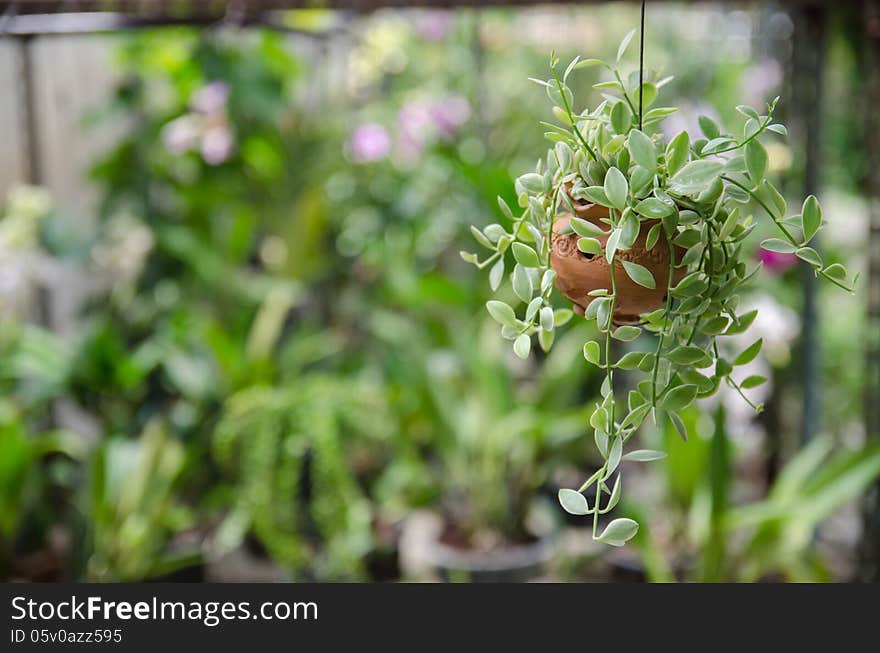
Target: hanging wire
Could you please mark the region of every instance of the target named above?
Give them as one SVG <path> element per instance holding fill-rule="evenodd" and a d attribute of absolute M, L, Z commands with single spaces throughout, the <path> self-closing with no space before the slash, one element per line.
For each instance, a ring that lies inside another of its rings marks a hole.
<path fill-rule="evenodd" d="M 643 116 L 643 88 L 644 66 L 644 44 L 645 22 L 646 0 L 641 0 L 640 30 L 639 65 L 639 130 L 642 130 Z"/>

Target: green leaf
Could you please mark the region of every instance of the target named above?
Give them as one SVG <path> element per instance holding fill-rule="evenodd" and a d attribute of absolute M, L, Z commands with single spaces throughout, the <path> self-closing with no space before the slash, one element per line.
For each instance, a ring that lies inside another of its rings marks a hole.
<path fill-rule="evenodd" d="M 519 335 L 514 342 L 513 348 L 514 352 L 519 358 L 524 359 L 528 358 L 531 347 L 531 340 L 530 336 L 526 334 Z"/>
<path fill-rule="evenodd" d="M 622 40 L 619 46 L 617 54 L 617 61 L 620 62 L 637 30 L 634 28 L 627 33 L 627 34 Z"/>
<path fill-rule="evenodd" d="M 599 66 L 609 67 L 607 63 L 599 59 L 592 58 L 580 60 L 574 67 L 573 70 L 576 70 L 588 67 L 592 67 Z"/>
<path fill-rule="evenodd" d="M 489 224 L 484 230 L 485 235 L 491 242 L 496 243 L 504 236 L 508 235 L 504 228 L 497 224 Z"/>
<path fill-rule="evenodd" d="M 720 130 L 716 123 L 712 119 L 704 115 L 698 116 L 698 123 L 701 130 L 708 140 L 714 139 L 720 137 Z"/>
<path fill-rule="evenodd" d="M 666 357 L 674 363 L 682 365 L 694 365 L 701 362 L 710 363 L 710 356 L 702 349 L 695 346 L 679 346 L 667 353 Z"/>
<path fill-rule="evenodd" d="M 612 204 L 607 196 L 603 187 L 599 186 L 591 186 L 586 188 L 583 192 L 585 196 L 590 202 L 611 208 Z"/>
<path fill-rule="evenodd" d="M 735 145 L 735 141 L 729 137 L 719 137 L 711 140 L 703 146 L 701 153 L 704 156 L 725 150 Z"/>
<path fill-rule="evenodd" d="M 744 379 L 740 385 L 744 389 L 750 389 L 761 385 L 767 381 L 766 377 L 759 375 L 752 375 Z"/>
<path fill-rule="evenodd" d="M 650 126 L 661 121 L 666 117 L 678 111 L 678 109 L 674 107 L 657 107 L 659 108 L 654 108 L 644 114 L 643 126 Z"/>
<path fill-rule="evenodd" d="M 615 437 L 611 445 L 608 456 L 605 477 L 608 478 L 615 470 L 619 464 L 622 457 L 623 442 L 621 437 Z"/>
<path fill-rule="evenodd" d="M 539 296 L 531 300 L 528 305 L 525 315 L 525 322 L 531 322 L 538 311 L 541 307 L 543 303 L 543 298 Z"/>
<path fill-rule="evenodd" d="M 524 302 L 530 302 L 534 291 L 532 283 L 532 279 L 526 268 L 519 264 L 514 267 L 512 283 L 514 291 L 517 297 Z"/>
<path fill-rule="evenodd" d="M 523 266 L 531 268 L 537 268 L 541 267 L 541 264 L 537 254 L 534 249 L 522 243 L 514 242 L 511 247 L 515 259 Z"/>
<path fill-rule="evenodd" d="M 764 147 L 756 139 L 747 143 L 745 150 L 745 160 L 749 176 L 755 185 L 759 184 L 763 179 L 767 169 L 768 160 L 768 156 Z"/>
<path fill-rule="evenodd" d="M 598 237 L 607 235 L 607 233 L 600 227 L 588 221 L 575 217 L 570 220 L 571 227 L 575 233 L 582 237 Z"/>
<path fill-rule="evenodd" d="M 610 114 L 610 118 L 612 127 L 617 134 L 625 134 L 632 124 L 632 114 L 625 102 L 621 101 L 613 105 Z"/>
<path fill-rule="evenodd" d="M 623 250 L 630 249 L 635 242 L 640 230 L 640 226 L 638 218 L 631 210 L 627 210 L 620 225 L 620 235 L 618 248 Z"/>
<path fill-rule="evenodd" d="M 690 161 L 670 179 L 670 186 L 672 190 L 682 194 L 692 194 L 702 191 L 720 175 L 723 167 L 722 162 L 707 160 Z"/>
<path fill-rule="evenodd" d="M 636 205 L 635 210 L 638 214 L 654 219 L 660 219 L 672 213 L 673 209 L 666 203 L 654 197 L 650 197 L 641 201 Z"/>
<path fill-rule="evenodd" d="M 596 538 L 597 540 L 613 546 L 622 546 L 637 534 L 639 526 L 637 522 L 628 518 L 618 518 L 609 523 L 601 535 Z"/>
<path fill-rule="evenodd" d="M 503 256 L 492 267 L 489 274 L 489 281 L 491 290 L 496 291 L 500 286 L 505 270 L 505 262 Z"/>
<path fill-rule="evenodd" d="M 778 238 L 769 238 L 762 241 L 760 245 L 763 249 L 774 252 L 781 253 L 794 253 L 797 248 L 788 242 Z"/>
<path fill-rule="evenodd" d="M 815 268 L 821 268 L 823 264 L 821 257 L 817 251 L 810 247 L 802 247 L 796 250 L 796 255 L 801 259 L 808 263 Z"/>
<path fill-rule="evenodd" d="M 553 284 L 557 276 L 555 270 L 551 269 L 547 269 L 544 273 L 541 279 L 540 286 L 542 293 L 546 292 Z"/>
<path fill-rule="evenodd" d="M 496 300 L 491 300 L 486 303 L 486 307 L 491 317 L 501 324 L 507 326 L 516 327 L 517 323 L 514 310 L 506 303 Z"/>
<path fill-rule="evenodd" d="M 590 513 L 589 505 L 585 497 L 581 493 L 571 489 L 560 489 L 558 493 L 558 498 L 560 503 L 564 510 L 570 514 L 577 515 L 585 515 Z"/>
<path fill-rule="evenodd" d="M 653 450 L 635 450 L 624 455 L 622 459 L 626 461 L 647 462 L 663 459 L 668 455 L 664 452 Z"/>
<path fill-rule="evenodd" d="M 587 342 L 586 342 L 583 348 L 583 354 L 585 359 L 589 362 L 597 366 L 600 366 L 600 347 L 598 342 L 592 340 Z"/>
<path fill-rule="evenodd" d="M 470 228 L 472 234 L 475 239 L 479 244 L 488 249 L 494 249 L 493 245 L 487 237 L 478 229 L 475 226 L 471 225 Z"/>
<path fill-rule="evenodd" d="M 716 316 L 704 322 L 700 327 L 700 331 L 709 335 L 717 335 L 723 332 L 727 327 L 729 323 L 728 317 L 721 315 L 720 316 Z"/>
<path fill-rule="evenodd" d="M 590 254 L 600 254 L 603 250 L 600 242 L 596 239 L 587 237 L 588 238 L 580 238 L 577 243 L 578 249 L 582 252 Z"/>
<path fill-rule="evenodd" d="M 823 270 L 824 273 L 834 279 L 842 281 L 846 280 L 847 276 L 847 272 L 844 266 L 838 263 L 833 263 L 835 264 L 830 265 Z"/>
<path fill-rule="evenodd" d="M 755 309 L 741 315 L 737 316 L 737 321 L 730 326 L 724 334 L 725 335 L 733 335 L 742 333 L 750 327 L 757 315 L 757 310 Z"/>
<path fill-rule="evenodd" d="M 803 202 L 802 213 L 802 222 L 805 242 L 809 242 L 817 232 L 821 224 L 822 216 L 821 206 L 815 196 L 811 195 Z"/>
<path fill-rule="evenodd" d="M 549 352 L 553 343 L 555 335 L 555 331 L 549 331 L 541 330 L 538 334 L 539 343 L 541 347 L 544 352 Z"/>
<path fill-rule="evenodd" d="M 678 411 L 691 404 L 697 395 L 698 389 L 696 385 L 690 384 L 686 384 L 674 388 L 668 391 L 663 397 L 660 402 L 660 407 L 666 410 L 674 411 Z"/>
<path fill-rule="evenodd" d="M 615 363 L 614 367 L 621 369 L 628 370 L 636 369 L 646 354 L 646 352 L 628 352 Z"/>
<path fill-rule="evenodd" d="M 723 224 L 719 233 L 719 240 L 727 240 L 734 231 L 738 223 L 739 215 L 739 211 L 738 207 L 734 207 L 729 213 Z"/>
<path fill-rule="evenodd" d="M 739 105 L 735 108 L 738 112 L 749 118 L 752 118 L 756 120 L 760 120 L 758 113 L 751 107 L 747 105 Z"/>
<path fill-rule="evenodd" d="M 552 307 L 546 306 L 540 310 L 540 322 L 541 328 L 545 331 L 552 331 L 554 328 L 554 313 Z"/>
<path fill-rule="evenodd" d="M 657 98 L 658 92 L 658 87 L 651 82 L 645 81 L 641 86 L 642 105 L 645 109 L 651 106 Z M 639 98 L 639 90 L 638 86 L 633 93 L 633 98 Z"/>
<path fill-rule="evenodd" d="M 636 263 L 628 261 L 622 261 L 623 266 L 628 276 L 637 284 L 650 289 L 656 288 L 656 282 L 650 271 L 646 268 Z"/>
<path fill-rule="evenodd" d="M 618 503 L 622 492 L 622 475 L 618 474 L 610 496 L 606 505 L 600 512 L 603 514 L 610 512 Z"/>
<path fill-rule="evenodd" d="M 680 416 L 675 412 L 669 411 L 667 414 L 675 429 L 684 442 L 688 442 L 688 435 L 687 428 Z"/>
<path fill-rule="evenodd" d="M 619 210 L 623 210 L 627 204 L 627 200 L 629 188 L 626 178 L 620 170 L 615 167 L 611 167 L 607 172 L 604 182 L 604 192 L 613 207 Z"/>
<path fill-rule="evenodd" d="M 666 164 L 668 174 L 673 175 L 686 163 L 688 158 L 690 141 L 687 131 L 682 131 L 675 137 L 669 143 L 666 150 Z"/>
<path fill-rule="evenodd" d="M 646 247 L 648 251 L 652 250 L 658 241 L 662 224 L 658 223 L 653 226 L 649 231 L 646 240 Z"/>
<path fill-rule="evenodd" d="M 514 220 L 514 217 L 512 211 L 509 206 L 504 199 L 500 195 L 497 198 L 499 208 L 505 216 L 510 220 Z"/>
<path fill-rule="evenodd" d="M 522 187 L 531 194 L 539 194 L 545 191 L 545 180 L 543 175 L 531 172 L 520 176 L 517 180 Z"/>
<path fill-rule="evenodd" d="M 574 314 L 572 310 L 567 308 L 554 309 L 554 322 L 557 327 L 563 326 L 570 321 Z"/>
<path fill-rule="evenodd" d="M 631 341 L 637 339 L 641 334 L 641 329 L 636 326 L 625 325 L 617 328 L 612 334 L 612 338 L 622 341 Z"/>
<path fill-rule="evenodd" d="M 657 155 L 655 146 L 650 137 L 638 129 L 634 129 L 629 133 L 628 140 L 628 147 L 632 160 L 638 165 L 648 170 L 652 173 L 656 172 L 657 162 Z"/>
<path fill-rule="evenodd" d="M 733 366 L 740 366 L 748 364 L 755 359 L 761 349 L 764 340 L 760 338 L 753 343 L 739 354 L 733 361 Z"/>
<path fill-rule="evenodd" d="M 724 377 L 728 375 L 732 372 L 733 368 L 732 364 L 724 358 L 719 358 L 716 362 L 715 375 L 719 377 Z"/>
<path fill-rule="evenodd" d="M 649 404 L 643 404 L 629 412 L 621 423 L 621 428 L 625 428 L 632 427 L 637 428 L 643 421 L 651 407 Z"/>
<path fill-rule="evenodd" d="M 775 186 L 769 181 L 769 180 L 764 179 L 760 186 L 759 194 L 765 202 L 773 205 L 777 209 L 778 213 L 775 217 L 780 218 L 783 216 L 786 210 L 786 203 L 785 199 Z"/>
<path fill-rule="evenodd" d="M 606 241 L 605 252 L 605 256 L 610 264 L 613 259 L 618 247 L 618 244 L 621 238 L 621 229 L 617 228 L 612 230 L 611 234 Z"/>

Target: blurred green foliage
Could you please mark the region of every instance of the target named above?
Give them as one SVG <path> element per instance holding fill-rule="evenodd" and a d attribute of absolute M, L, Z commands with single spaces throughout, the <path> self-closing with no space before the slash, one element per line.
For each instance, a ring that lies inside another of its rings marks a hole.
<path fill-rule="evenodd" d="M 570 58 L 589 40 L 591 50 L 606 51 L 630 28 L 635 14 L 628 7 L 551 10 L 544 18 L 508 10 L 457 13 L 385 12 L 351 21 L 319 11 L 304 26 L 341 25 L 346 45 L 329 56 L 320 33 L 293 36 L 231 29 L 149 31 L 126 37 L 120 51 L 121 82 L 110 105 L 92 119 L 98 129 L 114 127 L 123 135 L 92 170 L 100 195 L 100 225 L 93 239 L 64 230 L 64 206 L 41 226 L 33 250 L 99 277 L 73 333 L 61 337 L 18 316 L 0 325 L 0 575 L 35 577 L 19 563 L 38 551 L 53 551 L 58 578 L 117 580 L 178 577 L 188 569 L 225 565 L 223 555 L 240 551 L 296 580 L 376 579 L 376 557 L 395 547 L 398 525 L 417 508 L 435 511 L 459 540 L 476 546 L 516 542 L 537 531 L 559 534 L 565 526 L 550 500 L 594 454 L 581 437 L 601 381 L 580 358 L 587 324 L 573 324 L 545 358 L 526 364 L 506 355 L 482 315 L 489 287 L 457 254 L 471 238 L 466 225 L 498 222 L 496 194 L 514 201 L 512 176 L 533 165 L 545 98 L 524 81 L 544 69 L 550 47 Z M 861 378 L 842 358 L 829 357 L 827 374 L 842 383 L 830 389 L 829 432 L 846 448 L 803 452 L 769 485 L 749 439 L 692 410 L 689 443 L 662 432 L 644 434 L 670 453 L 660 474 L 635 482 L 625 513 L 647 515 L 635 545 L 649 579 L 827 578 L 812 532 L 829 510 L 805 511 L 804 502 L 838 507 L 859 493 L 875 470 L 877 455 L 847 441 Z M 754 60 L 727 55 L 742 43 L 722 41 L 712 62 L 686 55 L 695 45 L 671 28 L 650 31 L 647 50 L 659 69 L 676 59 L 678 105 L 733 106 Z M 792 405 L 796 370 L 784 358 L 772 364 L 777 404 Z M 781 303 L 798 307 L 797 275 L 789 270 L 765 286 Z M 828 324 L 827 343 L 855 355 L 855 338 Z M 61 434 L 56 417 L 72 406 L 88 418 Z M 658 28 L 676 24 L 677 9 L 657 13 Z M 803 455 L 814 461 L 809 482 L 797 474 Z M 588 551 L 587 579 L 605 573 Z M 792 434 L 797 426 L 788 417 L 776 425 Z M 597 80 L 583 75 L 583 92 Z"/>

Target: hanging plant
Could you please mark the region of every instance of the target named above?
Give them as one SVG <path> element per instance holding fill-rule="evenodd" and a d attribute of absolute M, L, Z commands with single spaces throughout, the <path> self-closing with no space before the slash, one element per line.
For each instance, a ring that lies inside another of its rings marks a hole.
<path fill-rule="evenodd" d="M 684 439 L 688 434 L 679 413 L 697 399 L 714 394 L 722 382 L 734 389 L 759 412 L 742 391 L 765 382 L 762 377 L 737 375 L 737 369 L 755 359 L 763 343 L 760 338 L 730 359 L 721 356 L 715 339 L 747 331 L 757 311 L 740 312 L 738 291 L 759 269 L 747 270 L 744 241 L 757 226 L 747 207 L 754 203 L 780 234 L 760 243 L 765 250 L 794 253 L 824 279 L 851 293 L 853 285 L 841 263 L 826 264 L 809 242 L 822 225 L 822 211 L 815 197 L 806 198 L 799 214 L 786 217 L 786 201 L 766 176 L 768 157 L 761 140 L 787 135 L 785 127 L 774 120 L 775 99 L 763 114 L 749 106 L 736 107 L 745 122 L 738 135 L 724 130 L 706 116 L 698 120 L 704 137 L 691 141 L 685 130 L 667 142 L 657 128 L 676 108 L 652 107 L 659 91 L 670 79 L 645 78 L 642 68 L 625 78 L 619 66 L 636 31 L 632 30 L 621 42 L 614 65 L 595 59 L 574 59 L 560 75 L 556 55 L 551 56 L 551 79 L 533 81 L 545 88 L 557 123 L 540 122 L 554 146 L 532 171 L 515 181 L 519 209 L 515 212 L 499 197 L 500 208 L 510 225 L 492 224 L 481 230 L 471 227 L 475 239 L 491 253 L 484 259 L 463 251 L 463 259 L 489 271 L 490 287 L 497 291 L 509 269 L 516 304 L 492 299 L 486 307 L 519 358 L 528 357 L 534 335 L 545 352 L 552 346 L 555 330 L 572 318 L 573 311 L 551 307 L 553 285 L 573 303 L 574 312 L 595 323 L 603 338 L 586 342 L 582 351 L 587 361 L 605 371 L 601 399 L 589 421 L 604 464 L 577 489 L 560 489 L 559 500 L 568 513 L 593 516 L 593 538 L 619 547 L 636 534 L 639 525 L 631 519 L 615 519 L 599 534 L 599 516 L 610 512 L 621 498 L 622 480 L 618 467 L 622 460 L 649 461 L 665 457 L 661 451 L 624 449 L 645 419 L 669 419 Z M 567 83 L 570 77 L 585 67 L 605 67 L 614 79 L 594 85 L 604 99 L 595 109 L 581 109 Z M 615 370 L 640 370 L 645 376 L 625 399 L 615 396 Z M 656 337 L 650 351 L 630 351 L 613 361 L 612 341 L 633 342 L 645 331 Z M 595 485 L 595 499 L 591 506 L 583 492 Z"/>

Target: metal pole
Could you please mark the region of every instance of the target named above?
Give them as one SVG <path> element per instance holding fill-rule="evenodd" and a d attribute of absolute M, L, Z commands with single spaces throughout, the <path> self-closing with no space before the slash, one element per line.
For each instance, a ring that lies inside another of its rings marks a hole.
<path fill-rule="evenodd" d="M 824 93 L 824 66 L 828 18 L 827 9 L 820 4 L 807 4 L 795 10 L 794 57 L 796 98 L 793 104 L 805 145 L 804 195 L 818 194 L 821 151 L 822 104 Z M 801 344 L 803 416 L 801 430 L 802 441 L 809 441 L 821 429 L 821 363 L 819 335 L 819 317 L 816 304 L 817 285 L 811 267 L 801 262 L 803 298 L 802 319 L 803 328 Z M 812 247 L 819 249 L 819 241 L 813 240 Z"/>
<path fill-rule="evenodd" d="M 24 136 L 24 161 L 22 177 L 25 183 L 32 185 L 41 185 L 45 183 L 39 132 L 33 54 L 34 36 L 25 36 L 17 38 L 19 58 L 19 73 L 21 101 L 20 105 L 22 120 L 21 128 Z M 51 323 L 50 294 L 47 288 L 41 284 L 36 290 L 36 303 L 33 316 L 38 324 L 49 328 Z"/>

